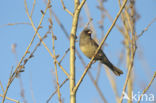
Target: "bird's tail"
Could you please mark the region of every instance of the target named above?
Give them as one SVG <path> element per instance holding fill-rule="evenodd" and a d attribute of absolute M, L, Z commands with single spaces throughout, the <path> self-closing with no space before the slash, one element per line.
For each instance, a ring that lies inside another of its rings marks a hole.
<path fill-rule="evenodd" d="M 107 59 L 106 61 L 106 59 L 101 62 L 104 64 L 112 70 L 115 75 L 119 76 L 124 73 L 123 72 L 123 71 L 116 67 Z"/>
<path fill-rule="evenodd" d="M 122 71 L 118 68 L 114 66 L 113 65 L 113 70 L 111 67 L 111 69 L 115 75 L 119 76 L 124 73 L 122 72 L 124 71 Z"/>

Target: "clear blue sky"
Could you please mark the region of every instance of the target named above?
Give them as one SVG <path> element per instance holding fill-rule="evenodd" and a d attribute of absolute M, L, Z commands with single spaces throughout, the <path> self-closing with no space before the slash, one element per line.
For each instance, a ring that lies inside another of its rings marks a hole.
<path fill-rule="evenodd" d="M 18 45 L 16 49 L 18 60 L 20 60 L 23 55 L 35 32 L 31 26 L 25 24 L 10 26 L 3 26 L 9 23 L 13 23 L 30 22 L 26 14 L 24 4 L 24 0 L 2 0 L 0 3 L 0 49 L 0 79 L 5 89 L 6 87 L 10 73 L 12 67 L 15 68 L 17 64 L 16 58 L 11 49 L 11 45 L 15 43 Z M 42 44 L 35 53 L 33 58 L 25 65 L 25 72 L 21 73 L 21 75 L 26 101 L 29 103 L 33 103 L 31 92 L 31 89 L 34 93 L 35 99 L 37 103 L 44 103 L 55 89 L 55 77 L 52 72 L 54 69 L 53 60 L 50 56 Z M 153 75 L 156 70 L 156 45 L 155 47 L 156 41 L 156 22 L 154 22 L 144 34 L 137 42 L 138 47 L 135 59 L 134 67 L 135 71 L 134 82 L 134 92 L 137 93 L 142 91 L 147 85 L 150 81 Z M 155 10 L 156 12 L 156 0 L 137 0 L 136 4 L 136 8 L 137 12 L 140 16 L 140 18 L 137 22 L 136 26 L 136 30 L 138 34 L 147 26 L 156 15 Z M 106 41 L 107 45 L 104 50 L 106 54 L 115 65 L 117 65 L 119 55 L 122 49 L 125 49 L 121 43 L 123 38 L 120 32 L 115 28 L 114 28 Z M 78 91 L 77 96 L 77 103 L 103 103 L 87 74 Z M 54 18 L 53 18 L 53 26 L 54 34 L 59 38 L 55 41 L 56 49 L 56 54 L 60 54 L 59 61 L 63 55 L 64 51 L 69 48 L 69 42 L 62 31 Z M 65 27 L 68 33 L 70 33 L 72 18 L 70 15 L 63 10 L 60 0 L 52 0 L 52 8 L 62 23 Z M 104 69 L 101 69 L 101 73 L 99 81 L 99 85 L 104 95 L 109 103 L 115 103 L 115 97 L 111 87 L 109 81 L 106 76 Z M 97 23 L 100 19 L 100 11 L 96 8 L 98 4 L 97 0 L 87 0 L 88 6 L 91 12 L 91 16 L 93 19 L 93 23 L 97 33 L 97 37 L 100 38 L 100 31 L 98 27 Z M 16 100 L 23 101 L 20 95 L 20 83 L 18 78 L 13 81 L 13 82 L 8 91 L 7 96 Z M 42 15 L 40 10 L 44 10 L 46 6 L 43 0 L 37 0 L 35 8 L 33 15 L 33 20 L 36 27 L 39 22 Z M 114 19 L 119 9 L 117 0 L 108 0 L 104 5 Z M 119 67 L 124 71 L 124 75 L 120 77 L 116 77 L 118 89 L 120 96 L 122 90 L 127 71 L 124 63 Z M 69 103 L 69 80 L 61 90 L 62 97 L 65 103 Z M 84 69 L 80 61 L 77 56 L 76 63 L 76 80 L 78 81 Z M 40 35 L 44 35 L 48 29 L 49 21 L 48 23 L 49 13 L 47 13 L 44 19 L 42 24 L 43 28 L 39 30 Z M 62 63 L 63 67 L 69 72 L 69 52 Z M 73 11 L 73 1 L 64 0 L 65 4 L 70 11 Z M 152 85 L 148 92 L 154 94 L 156 99 L 156 80 Z M 62 71 L 58 69 L 59 82 L 62 82 L 66 77 Z M 52 51 L 51 36 L 49 34 L 45 42 Z M 111 24 L 107 17 L 104 22 L 105 30 L 105 34 Z M 92 67 L 91 71 L 95 78 L 97 70 L 97 62 Z M 89 21 L 85 15 L 84 9 L 82 9 L 81 16 L 83 18 L 83 22 L 86 23 Z M 30 13 L 33 4 L 33 0 L 27 0 L 28 7 Z M 40 39 L 36 38 L 30 50 L 31 52 L 37 43 Z M 55 95 L 50 103 L 57 103 L 57 95 Z M 80 52 L 86 63 L 86 64 L 90 61 Z M 139 59 L 140 49 L 142 52 L 143 58 Z M 83 28 L 78 28 L 77 33 L 77 37 L 82 29 Z M 80 51 L 77 41 L 76 48 Z M 6 103 L 13 103 L 13 102 L 6 100 Z M 0 87 L 0 94 L 2 94 L 2 91 Z M 2 99 L 0 96 L 0 102 Z M 117 23 L 120 25 L 120 22 Z"/>

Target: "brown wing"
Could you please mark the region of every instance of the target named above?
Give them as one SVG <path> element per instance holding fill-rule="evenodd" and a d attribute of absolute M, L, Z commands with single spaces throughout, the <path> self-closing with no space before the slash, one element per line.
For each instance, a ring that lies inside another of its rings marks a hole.
<path fill-rule="evenodd" d="M 100 49 L 96 57 L 95 56 L 95 60 L 103 60 L 103 59 L 105 56 L 104 51 L 103 53 L 102 49 Z M 95 40 L 92 39 L 92 41 L 91 39 L 92 43 L 91 41 L 92 45 L 96 46 L 97 49 L 99 45 L 98 44 Z M 95 51 L 96 51 L 96 50 L 95 49 Z"/>

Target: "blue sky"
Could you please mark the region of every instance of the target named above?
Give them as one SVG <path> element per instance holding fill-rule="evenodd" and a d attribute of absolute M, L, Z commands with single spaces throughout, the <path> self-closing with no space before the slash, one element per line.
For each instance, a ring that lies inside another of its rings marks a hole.
<path fill-rule="evenodd" d="M 16 53 L 17 51 L 18 62 L 23 55 L 35 32 L 30 25 L 22 24 L 11 26 L 4 26 L 5 24 L 12 23 L 18 23 L 25 22 L 29 23 L 29 20 L 26 14 L 23 0 L 3 0 L 0 4 L 0 11 L 1 13 L 0 20 L 0 79 L 5 89 L 6 87 L 10 73 L 12 67 L 15 68 L 17 64 L 16 58 L 11 49 L 11 45 L 15 43 L 17 44 Z M 33 90 L 35 99 L 37 103 L 44 103 L 55 89 L 55 76 L 53 75 L 54 69 L 53 60 L 50 56 L 42 44 L 34 54 L 34 58 L 30 59 L 25 66 L 25 72 L 21 73 L 22 81 L 26 100 L 28 103 L 32 103 L 33 101 L 31 93 L 31 90 Z M 135 71 L 134 82 L 134 92 L 137 93 L 145 88 L 150 81 L 153 75 L 156 70 L 155 62 L 156 54 L 155 40 L 156 36 L 156 22 L 154 22 L 138 41 L 137 44 L 138 46 L 135 59 L 134 67 Z M 137 34 L 140 34 L 143 29 L 149 24 L 156 15 L 155 10 L 156 12 L 156 0 L 141 0 L 136 2 L 136 9 L 140 17 L 136 24 L 136 28 Z M 123 37 L 119 31 L 114 27 L 106 41 L 108 45 L 103 49 L 108 57 L 112 61 L 114 65 L 117 65 L 119 55 L 122 49 L 125 49 L 122 43 Z M 97 102 L 102 103 L 101 99 L 93 84 L 87 74 L 85 78 L 77 92 L 77 103 L 87 103 L 85 102 L 93 103 Z M 64 53 L 69 47 L 69 42 L 65 36 L 63 32 L 53 17 L 53 30 L 58 39 L 55 42 L 56 55 L 57 53 L 61 56 L 57 59 L 60 60 Z M 70 33 L 71 26 L 72 22 L 72 17 L 67 13 L 63 9 L 60 0 L 52 0 L 52 8 L 64 26 L 68 33 Z M 111 103 L 115 102 L 115 97 L 110 84 L 109 80 L 107 79 L 105 71 L 103 65 L 102 67 L 99 82 L 99 86 L 101 89 L 108 102 Z M 101 32 L 98 27 L 97 23 L 100 19 L 100 11 L 96 8 L 99 3 L 95 0 L 88 0 L 87 2 L 91 15 L 96 32 L 97 38 L 100 39 L 100 34 Z M 16 78 L 11 85 L 7 94 L 8 97 L 18 100 L 22 102 L 23 101 L 20 95 L 20 83 L 18 78 Z M 44 10 L 46 6 L 43 0 L 37 0 L 34 12 L 32 17 L 36 27 L 38 24 L 42 15 L 40 10 Z M 109 12 L 114 19 L 119 9 L 117 0 L 108 0 L 104 5 Z M 125 73 L 120 77 L 115 77 L 119 94 L 121 94 L 127 71 L 125 64 L 125 61 L 120 67 Z M 61 88 L 61 92 L 64 103 L 69 103 L 69 81 Z M 84 70 L 84 68 L 76 55 L 76 81 L 78 81 L 80 77 Z M 42 37 L 48 29 L 49 22 L 48 21 L 49 16 L 49 12 L 47 12 L 44 19 L 42 24 L 43 28 L 38 31 Z M 63 67 L 69 72 L 69 52 L 64 59 L 62 63 Z M 73 1 L 64 0 L 66 7 L 71 11 L 73 11 Z M 106 33 L 111 24 L 111 23 L 107 17 L 104 22 L 104 32 Z M 48 38 L 44 40 L 51 51 L 52 47 L 51 35 L 48 35 Z M 92 65 L 91 71 L 94 77 L 96 77 L 97 69 L 98 62 Z M 153 93 L 156 97 L 156 89 L 154 88 L 156 85 L 155 80 L 147 93 Z M 59 78 L 59 82 L 62 82 L 66 77 L 64 73 L 59 69 L 58 72 Z M 83 8 L 81 14 L 84 23 L 89 22 Z M 77 50 L 79 50 L 86 64 L 90 61 L 81 53 L 77 41 L 76 46 Z M 33 4 L 33 0 L 27 0 L 28 7 L 30 13 Z M 39 41 L 37 36 L 30 50 L 31 52 L 35 46 Z M 57 103 L 57 95 L 55 95 L 50 103 Z M 78 37 L 82 29 L 83 28 L 78 28 L 77 33 Z M 140 53 L 140 49 L 142 52 L 142 58 L 139 57 Z M 13 103 L 13 102 L 6 100 L 6 102 Z M 0 94 L 2 94 L 2 90 L 0 88 Z M 120 19 L 118 23 L 120 26 Z M 0 102 L 2 99 L 0 96 Z"/>

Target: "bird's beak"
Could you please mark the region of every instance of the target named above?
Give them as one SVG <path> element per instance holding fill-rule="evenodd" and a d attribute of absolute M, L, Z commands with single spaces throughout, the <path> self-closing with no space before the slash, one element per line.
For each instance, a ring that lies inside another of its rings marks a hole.
<path fill-rule="evenodd" d="M 89 32 L 88 30 L 88 34 L 92 34 L 92 33 L 91 29 Z"/>

